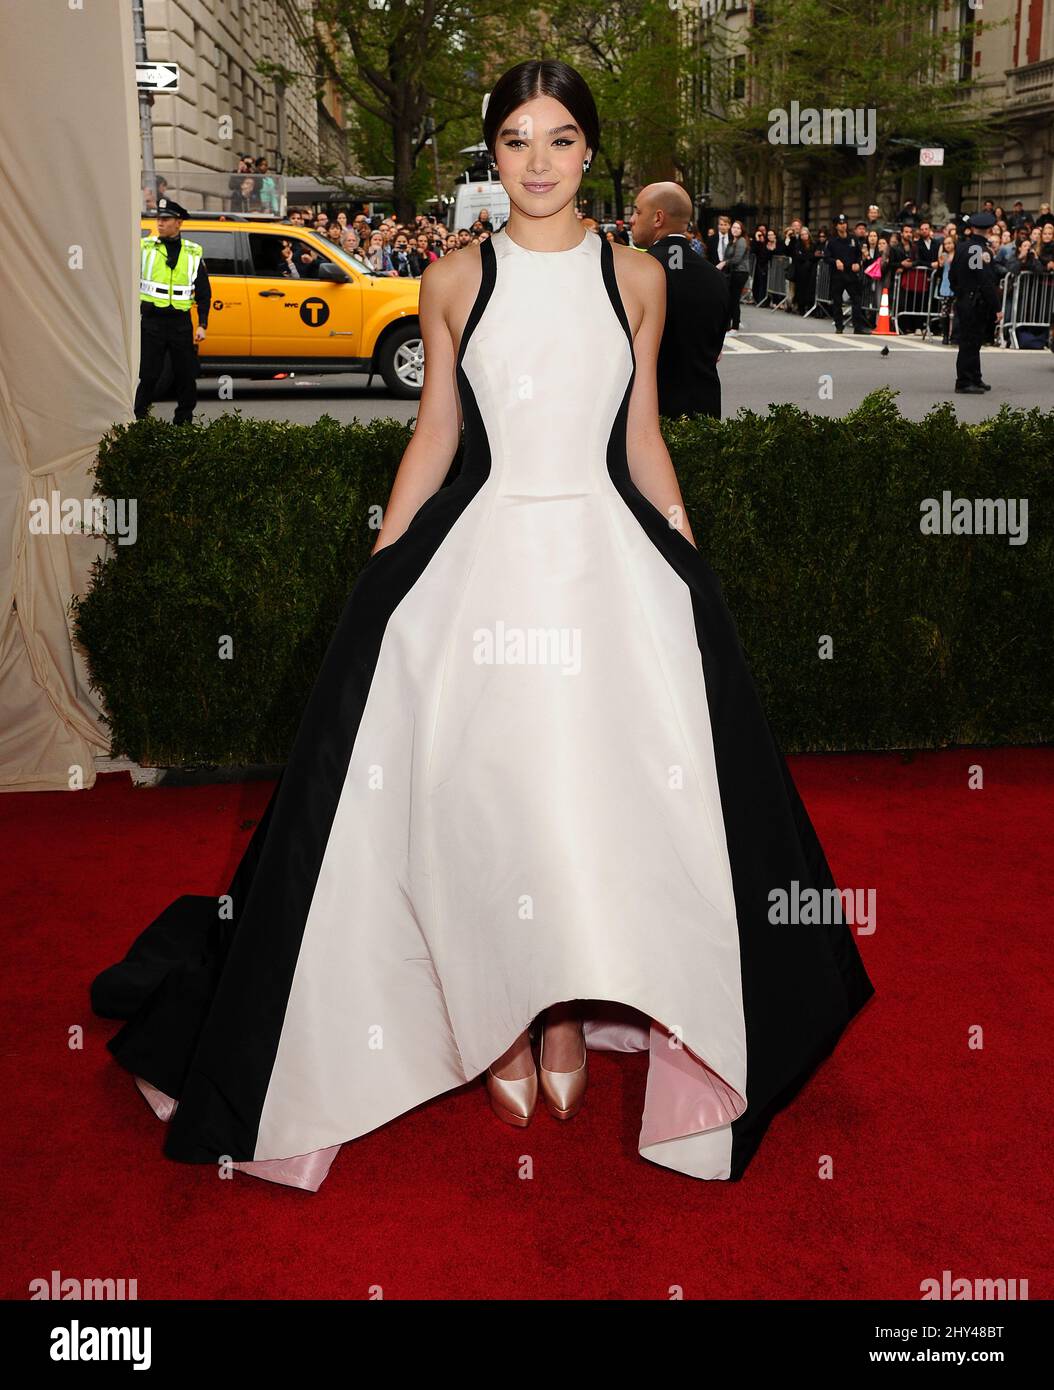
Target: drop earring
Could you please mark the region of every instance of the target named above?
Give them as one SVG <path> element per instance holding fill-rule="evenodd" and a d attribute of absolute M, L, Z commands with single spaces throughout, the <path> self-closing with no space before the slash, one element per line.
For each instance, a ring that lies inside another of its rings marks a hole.
<path fill-rule="evenodd" d="M 591 160 L 587 159 L 583 161 L 583 172 L 588 171 Z"/>

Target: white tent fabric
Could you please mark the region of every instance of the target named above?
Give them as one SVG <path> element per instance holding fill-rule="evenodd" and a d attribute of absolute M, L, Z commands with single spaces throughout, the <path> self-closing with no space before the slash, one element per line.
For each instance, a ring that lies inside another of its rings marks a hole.
<path fill-rule="evenodd" d="M 138 275 L 139 145 L 130 5 L 119 0 L 3 0 L 4 41 L 0 46 L 0 89 L 8 94 L 0 109 L 0 282 L 0 789 L 64 789 L 94 782 L 93 757 L 109 749 L 98 701 L 89 690 L 85 660 L 71 638 L 69 600 L 87 589 L 90 564 L 106 543 L 83 534 L 33 533 L 32 499 L 45 499 L 49 512 L 68 499 L 90 499 L 97 443 L 112 423 L 129 421 L 138 365 Z"/>

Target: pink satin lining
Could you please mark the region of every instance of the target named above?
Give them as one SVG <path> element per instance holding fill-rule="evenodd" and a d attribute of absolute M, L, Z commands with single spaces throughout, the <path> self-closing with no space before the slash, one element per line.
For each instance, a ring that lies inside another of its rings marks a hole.
<path fill-rule="evenodd" d="M 233 1163 L 235 1168 L 248 1174 L 265 1180 L 316 1192 L 328 1174 L 331 1164 L 342 1146 L 338 1144 L 292 1158 Z"/>
<path fill-rule="evenodd" d="M 586 1045 L 591 1050 L 650 1053 L 642 1125 L 638 1144 L 639 1148 L 729 1124 L 746 1110 L 746 1099 L 681 1042 L 668 1029 L 629 1006 L 599 1000 L 591 1006 L 592 1017 L 582 1024 Z M 302 1155 L 279 1159 L 233 1162 L 233 1168 L 264 1180 L 317 1192 L 342 1145 L 338 1144 Z M 136 1075 L 135 1083 L 157 1116 L 164 1122 L 171 1120 L 179 1102 Z"/>
<path fill-rule="evenodd" d="M 338 1144 L 299 1156 L 269 1160 L 235 1162 L 231 1165 L 237 1170 L 265 1180 L 316 1192 L 328 1174 L 331 1164 L 342 1145 Z M 179 1102 L 136 1075 L 136 1085 L 158 1117 L 165 1122 L 170 1121 Z"/>
<path fill-rule="evenodd" d="M 136 1085 L 155 1113 L 162 1121 L 167 1122 L 171 1119 L 178 1105 L 177 1101 L 156 1088 L 139 1076 L 134 1077 Z"/>
<path fill-rule="evenodd" d="M 590 1017 L 583 1022 L 583 1032 L 587 1048 L 605 1051 L 634 1052 L 649 1050 L 648 1020 L 641 1014 L 628 1006 L 599 1001 L 589 1006 Z"/>
<path fill-rule="evenodd" d="M 744 1112 L 747 1100 L 665 1027 L 628 1006 L 604 1002 L 590 1009 L 594 1016 L 582 1025 L 587 1048 L 629 1052 L 649 1050 L 649 1061 L 642 1125 L 638 1143 L 641 1147 L 727 1125 Z"/>

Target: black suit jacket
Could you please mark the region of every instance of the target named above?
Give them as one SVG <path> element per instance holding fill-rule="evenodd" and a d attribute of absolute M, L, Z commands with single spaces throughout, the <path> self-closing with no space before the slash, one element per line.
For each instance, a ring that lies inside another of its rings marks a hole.
<path fill-rule="evenodd" d="M 721 258 L 719 254 L 719 233 L 715 231 L 714 233 L 703 238 L 703 243 L 707 259 L 716 266 Z M 733 244 L 733 240 L 730 234 L 726 234 L 726 256 Z"/>
<path fill-rule="evenodd" d="M 666 322 L 660 344 L 657 368 L 659 414 L 669 417 L 705 415 L 721 418 L 721 398 L 717 364 L 731 315 L 729 279 L 695 251 L 686 237 L 674 234 L 662 237 L 647 249 L 665 268 L 667 284 Z"/>

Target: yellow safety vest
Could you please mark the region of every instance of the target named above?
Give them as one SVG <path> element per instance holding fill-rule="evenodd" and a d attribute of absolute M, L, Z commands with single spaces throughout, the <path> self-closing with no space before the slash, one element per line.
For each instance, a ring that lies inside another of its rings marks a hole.
<path fill-rule="evenodd" d="M 194 282 L 203 257 L 203 249 L 199 244 L 182 239 L 179 256 L 174 267 L 169 268 L 165 241 L 155 237 L 142 237 L 141 242 L 141 267 L 140 300 L 160 307 L 190 310 L 194 295 Z"/>

